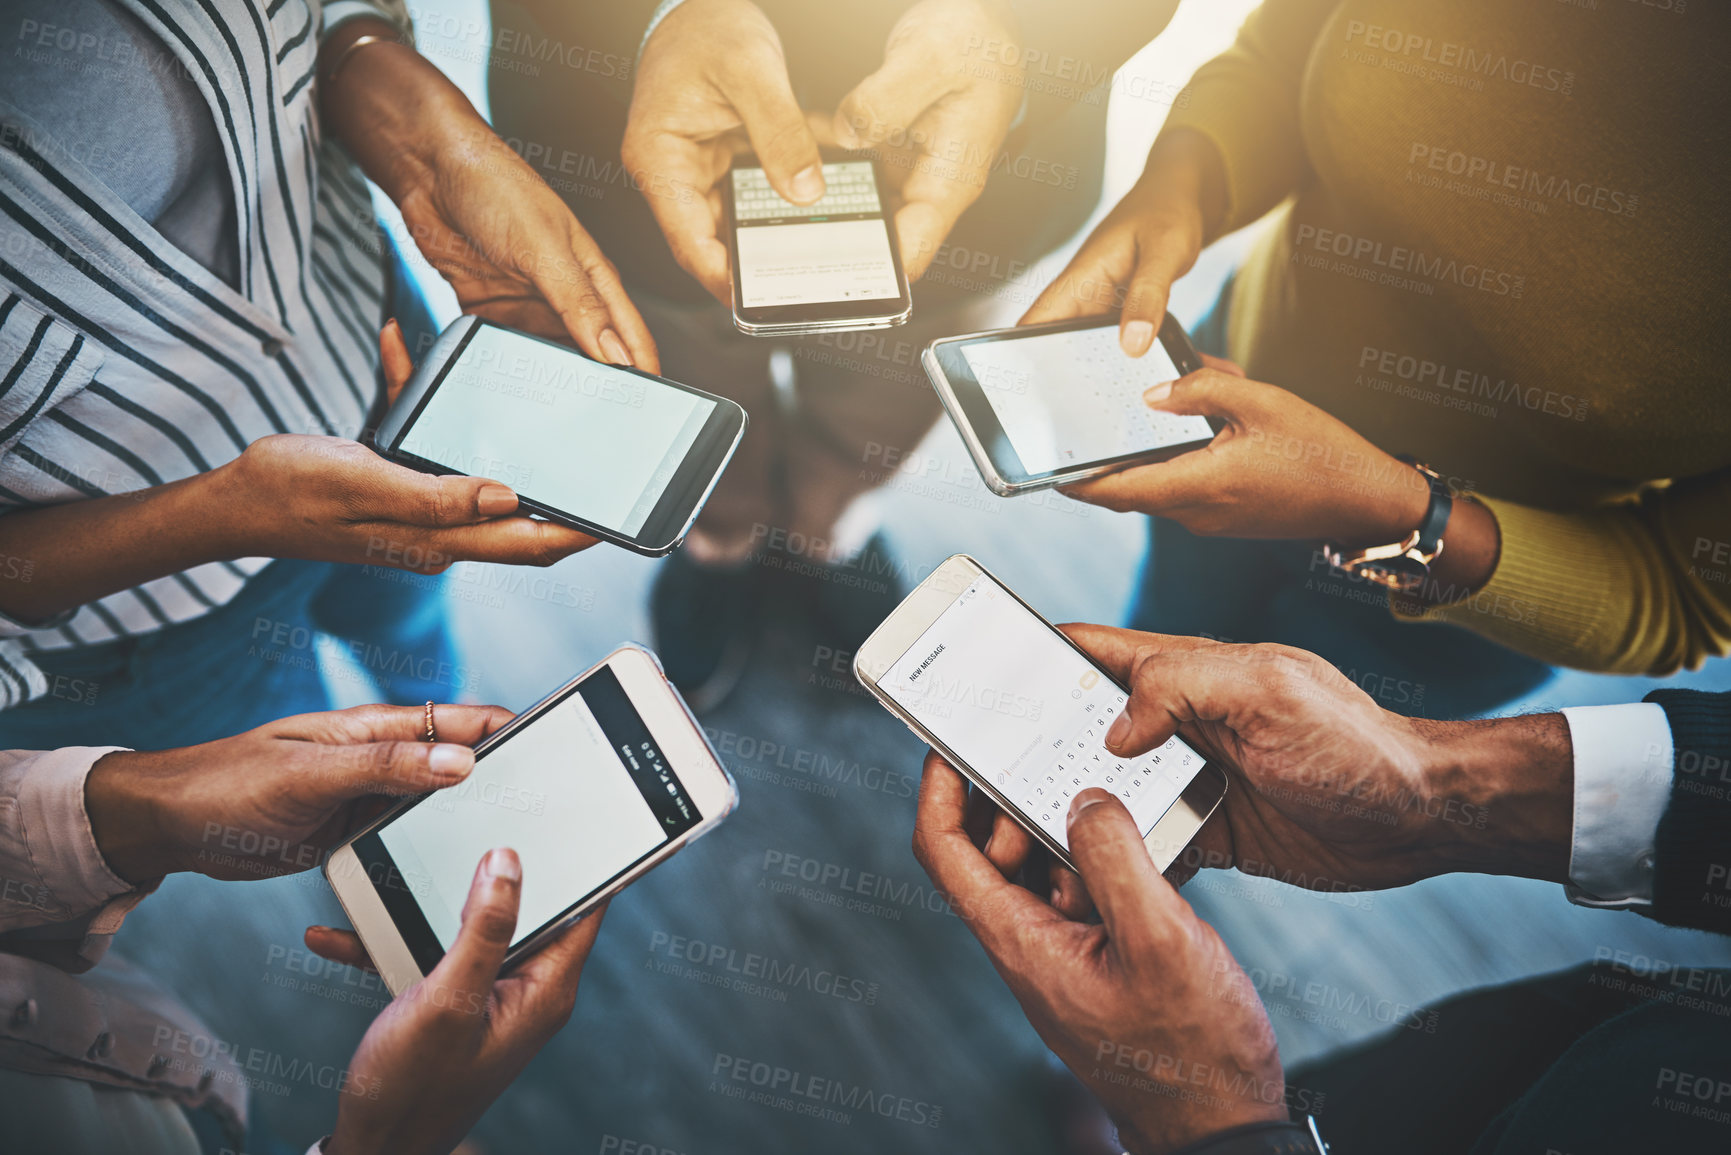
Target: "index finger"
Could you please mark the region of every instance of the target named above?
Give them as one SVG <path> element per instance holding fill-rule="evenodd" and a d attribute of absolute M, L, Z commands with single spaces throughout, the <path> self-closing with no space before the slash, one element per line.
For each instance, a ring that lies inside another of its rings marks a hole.
<path fill-rule="evenodd" d="M 1192 503 L 1198 493 L 1217 491 L 1210 484 L 1210 475 L 1220 459 L 1197 449 L 1163 462 L 1126 468 L 1086 481 L 1062 487 L 1062 493 L 1077 500 L 1120 512 L 1131 511 L 1152 515 L 1160 515 Z"/>
<path fill-rule="evenodd" d="M 1014 946 L 1019 928 L 1039 922 L 1062 921 L 1062 916 L 1025 889 L 1008 881 L 972 842 L 966 828 L 967 781 L 934 751 L 925 758 L 913 841 L 915 855 L 958 914 L 994 957 Z"/>
<path fill-rule="evenodd" d="M 1117 796 L 1093 786 L 1080 792 L 1072 803 L 1067 826 L 1070 853 L 1112 939 L 1132 958 L 1161 951 L 1188 909 L 1169 882 L 1157 870 L 1134 820 Z"/>

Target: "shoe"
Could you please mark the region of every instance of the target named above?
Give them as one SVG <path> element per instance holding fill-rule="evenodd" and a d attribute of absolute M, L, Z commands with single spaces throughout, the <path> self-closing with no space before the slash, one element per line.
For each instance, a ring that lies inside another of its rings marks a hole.
<path fill-rule="evenodd" d="M 774 571 L 787 591 L 789 603 L 802 608 L 825 643 L 852 653 L 899 604 L 906 592 L 899 578 L 900 564 L 891 552 L 883 533 L 874 534 L 856 556 L 842 562 L 826 562 L 782 554 Z"/>
<path fill-rule="evenodd" d="M 694 713 L 702 714 L 719 707 L 740 683 L 751 657 L 752 640 L 759 623 L 758 569 L 750 560 L 729 566 L 704 566 L 677 550 L 659 568 L 650 593 L 650 612 L 656 650 L 666 673 Z"/>

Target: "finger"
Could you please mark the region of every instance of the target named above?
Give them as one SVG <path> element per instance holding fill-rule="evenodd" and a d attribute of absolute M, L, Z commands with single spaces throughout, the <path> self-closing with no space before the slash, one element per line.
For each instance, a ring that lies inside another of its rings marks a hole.
<path fill-rule="evenodd" d="M 725 94 L 739 114 L 752 147 L 769 183 L 782 197 L 796 204 L 807 205 L 820 199 L 826 189 L 818 143 L 792 91 L 785 65 L 778 52 L 773 63 L 766 58 L 763 67 L 748 78 L 740 74 L 740 82 L 727 84 Z"/>
<path fill-rule="evenodd" d="M 1199 352 L 1198 354 L 1206 367 L 1243 378 L 1248 376 L 1245 370 L 1235 362 L 1228 359 Z"/>
<path fill-rule="evenodd" d="M 1136 659 L 1143 653 L 1188 653 L 1220 646 L 1219 642 L 1194 636 L 1161 634 L 1088 623 L 1063 623 L 1057 628 L 1073 641 L 1122 685 L 1132 686 Z"/>
<path fill-rule="evenodd" d="M 395 318 L 390 318 L 380 332 L 381 363 L 385 379 L 387 405 L 393 404 L 412 376 L 414 365 L 399 323 Z"/>
<path fill-rule="evenodd" d="M 1013 949 L 1022 926 L 1055 918 L 1057 914 L 1028 891 L 1007 881 L 969 838 L 965 826 L 967 781 L 934 752 L 925 759 L 914 834 L 914 853 L 959 916 L 964 919 L 989 952 L 996 955 Z"/>
<path fill-rule="evenodd" d="M 999 809 L 993 820 L 988 838 L 982 850 L 985 857 L 1008 879 L 1014 879 L 1025 866 L 1037 845 L 1032 835 L 1008 814 Z"/>
<path fill-rule="evenodd" d="M 1060 863 L 1053 862 L 1048 871 L 1051 905 L 1073 921 L 1086 921 L 1094 912 L 1094 905 L 1079 874 Z"/>
<path fill-rule="evenodd" d="M 1193 506 L 1208 504 L 1219 499 L 1222 470 L 1230 467 L 1218 456 L 1192 451 L 1164 462 L 1127 468 L 1087 481 L 1062 487 L 1062 492 L 1073 499 L 1119 512 L 1137 512 L 1155 516 L 1170 515 Z"/>
<path fill-rule="evenodd" d="M 413 742 L 425 739 L 426 717 L 425 708 L 372 704 L 345 709 L 293 716 L 279 720 L 266 728 L 271 736 L 336 745 L 394 742 Z M 515 716 L 503 707 L 488 705 L 435 704 L 433 718 L 437 737 L 442 741 L 471 746 Z"/>
<path fill-rule="evenodd" d="M 545 985 L 555 990 L 569 990 L 575 987 L 581 971 L 596 941 L 607 906 L 604 902 L 559 935 L 528 959 L 515 973 L 537 985 Z"/>
<path fill-rule="evenodd" d="M 1144 392 L 1143 401 L 1149 408 L 1176 414 L 1214 417 L 1239 425 L 1249 424 L 1262 417 L 1279 395 L 1293 396 L 1274 386 L 1258 382 L 1211 367 L 1195 371 L 1175 381 L 1156 384 Z M 1184 455 L 1172 460 L 1182 462 Z"/>
<path fill-rule="evenodd" d="M 349 486 L 354 510 L 353 521 L 388 521 L 412 526 L 441 527 L 471 524 L 517 512 L 519 498 L 511 488 L 488 478 L 457 475 L 435 475 L 423 473 L 374 456 L 371 462 L 352 457 L 343 459 L 350 468 Z"/>
<path fill-rule="evenodd" d="M 1059 275 L 1039 296 L 1018 323 L 1022 325 L 1108 314 L 1117 306 L 1118 290 L 1134 269 L 1136 254 L 1134 231 L 1122 223 L 1108 219 L 1092 233 Z"/>
<path fill-rule="evenodd" d="M 904 264 L 911 279 L 923 273 L 962 214 L 982 194 L 1004 125 L 997 94 L 983 91 L 950 96 L 919 124 L 922 131 L 931 133 L 937 154 L 932 163 L 917 163 L 901 186 L 905 204 L 895 217 Z M 966 147 L 950 148 L 950 142 L 962 142 Z"/>
<path fill-rule="evenodd" d="M 633 130 L 628 132 L 623 153 L 627 168 L 639 188 L 645 189 L 645 197 L 677 263 L 723 304 L 731 303 L 731 279 L 727 247 L 718 239 L 719 201 L 713 192 L 719 174 L 713 169 L 713 154 L 706 146 L 668 131 Z"/>
<path fill-rule="evenodd" d="M 462 914 L 461 925 L 454 944 L 426 980 L 439 987 L 439 996 L 455 1009 L 478 1013 L 484 1008 L 515 932 L 521 889 L 521 865 L 515 851 L 497 848 L 484 856 L 476 871 Z"/>
<path fill-rule="evenodd" d="M 439 559 L 443 568 L 459 560 L 538 566 L 545 567 L 596 544 L 598 539 L 564 525 L 531 517 L 511 517 L 476 525 L 438 531 L 427 538 L 427 557 Z"/>
<path fill-rule="evenodd" d="M 460 783 L 474 770 L 474 755 L 471 747 L 453 742 L 430 743 L 418 740 L 314 746 L 305 752 L 311 763 L 300 769 L 294 781 L 304 789 L 308 801 L 328 807 L 369 795 L 410 795 L 426 793 Z"/>
<path fill-rule="evenodd" d="M 920 143 L 908 139 L 915 124 L 930 107 L 957 87 L 955 79 L 947 75 L 943 60 L 921 50 L 910 40 L 898 50 L 889 52 L 882 67 L 857 84 L 840 103 L 833 119 L 836 140 L 844 149 L 857 150 L 887 142 L 897 145 Z"/>
<path fill-rule="evenodd" d="M 322 958 L 376 973 L 376 967 L 358 936 L 352 932 L 315 924 L 305 930 L 303 938 L 308 949 Z"/>
<path fill-rule="evenodd" d="M 626 292 L 617 271 L 569 211 L 561 206 L 564 218 L 557 226 L 562 229 L 567 253 L 563 260 L 531 262 L 529 276 L 580 349 L 591 357 L 607 363 L 641 367 L 652 372 L 659 369 L 658 352 L 642 318 Z"/>
<path fill-rule="evenodd" d="M 1092 787 L 1080 792 L 1071 804 L 1067 830 L 1070 853 L 1109 933 L 1132 957 L 1161 950 L 1187 906 L 1156 869 L 1135 822 L 1120 800 L 1103 789 Z"/>
<path fill-rule="evenodd" d="M 1165 318 L 1172 283 L 1188 269 L 1195 257 L 1188 237 L 1170 229 L 1145 225 L 1136 230 L 1134 235 L 1136 250 L 1134 269 L 1126 284 L 1120 319 L 1120 346 L 1130 357 L 1141 357 L 1152 347 Z"/>

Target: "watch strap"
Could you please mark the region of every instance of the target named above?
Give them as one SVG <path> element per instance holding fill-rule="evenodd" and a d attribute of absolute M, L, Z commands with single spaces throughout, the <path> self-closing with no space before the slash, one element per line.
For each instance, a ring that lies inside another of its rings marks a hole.
<path fill-rule="evenodd" d="M 1452 511 L 1453 499 L 1447 484 L 1439 475 L 1410 456 L 1403 454 L 1398 459 L 1412 466 L 1425 478 L 1432 498 L 1419 528 L 1415 546 L 1421 553 L 1433 556 L 1440 551 L 1440 544 Z"/>
<path fill-rule="evenodd" d="M 1250 1124 L 1221 1131 L 1171 1153 L 1171 1155 L 1327 1155 L 1327 1145 L 1322 1141 L 1313 1119 L 1306 1116 L 1303 1122 L 1271 1121 Z"/>

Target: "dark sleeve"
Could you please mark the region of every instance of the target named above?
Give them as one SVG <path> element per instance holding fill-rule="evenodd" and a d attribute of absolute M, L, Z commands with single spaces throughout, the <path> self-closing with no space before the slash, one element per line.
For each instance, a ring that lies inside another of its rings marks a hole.
<path fill-rule="evenodd" d="M 1660 689 L 1645 698 L 1664 708 L 1672 734 L 1674 754 L 1672 796 L 1660 823 L 1656 845 L 1654 902 L 1648 913 L 1662 922 L 1731 934 L 1731 694 L 1677 689 Z"/>

